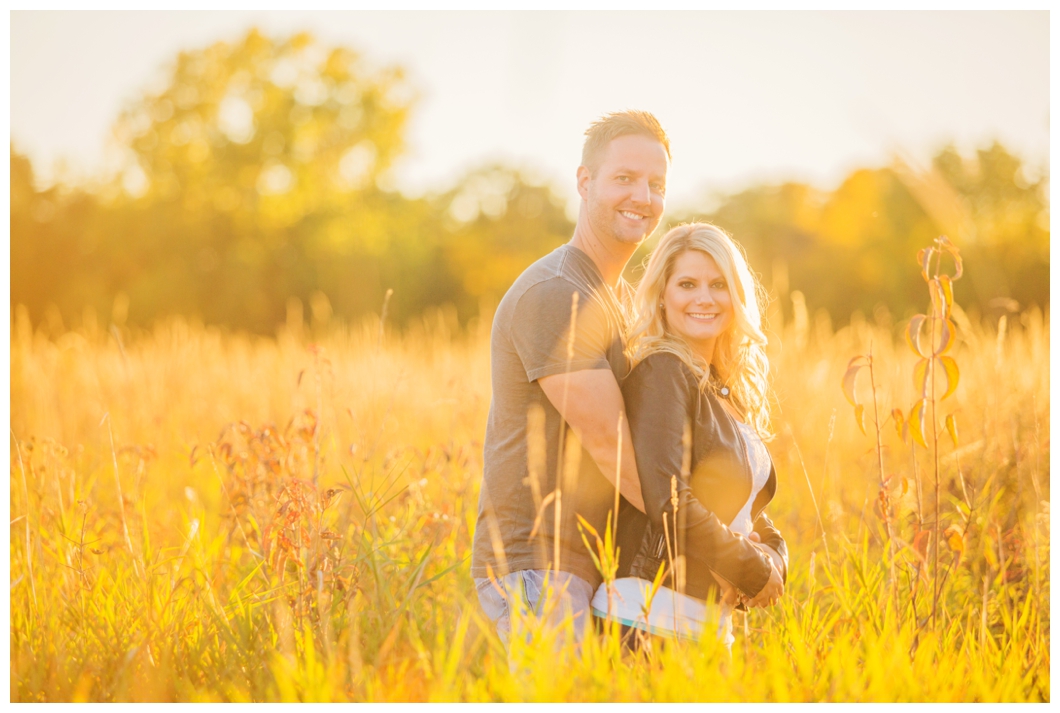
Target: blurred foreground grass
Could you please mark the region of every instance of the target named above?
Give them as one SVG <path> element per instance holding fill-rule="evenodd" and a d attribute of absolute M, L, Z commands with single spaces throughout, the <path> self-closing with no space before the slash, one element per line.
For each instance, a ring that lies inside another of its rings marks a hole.
<path fill-rule="evenodd" d="M 453 315 L 436 311 L 402 334 L 381 334 L 377 321 L 356 327 L 291 324 L 273 339 L 235 335 L 176 319 L 140 333 L 86 329 L 58 334 L 33 331 L 23 310 L 14 311 L 11 350 L 11 701 L 545 700 L 550 701 L 1049 701 L 1049 317 L 1036 311 L 1012 317 L 1003 334 L 957 313 L 961 388 L 941 406 L 959 420 L 960 448 L 942 440 L 942 527 L 959 526 L 939 553 L 945 575 L 937 627 L 930 626 L 930 581 L 917 581 L 917 476 L 922 480 L 925 520 L 934 490 L 929 455 L 902 442 L 890 421 L 884 424 L 884 456 L 895 513 L 897 608 L 889 580 L 873 437 L 862 436 L 839 387 L 847 363 L 854 354 L 875 353 L 881 415 L 913 405 L 912 357 L 885 313 L 834 332 L 826 316 L 800 316 L 771 336 L 778 398 L 773 454 L 781 485 L 769 512 L 789 541 L 791 565 L 786 595 L 778 608 L 738 617 L 733 658 L 727 662 L 713 641 L 657 646 L 649 658 L 623 655 L 613 635 L 593 636 L 583 655 L 517 645 L 513 655 L 530 673 L 514 677 L 492 629 L 482 618 L 468 570 L 481 470 L 481 443 L 489 401 L 488 324 L 458 330 Z"/>

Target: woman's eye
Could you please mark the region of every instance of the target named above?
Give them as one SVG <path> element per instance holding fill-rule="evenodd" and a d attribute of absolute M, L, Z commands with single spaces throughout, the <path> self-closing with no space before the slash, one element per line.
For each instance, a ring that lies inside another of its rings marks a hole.
<path fill-rule="evenodd" d="M 718 282 L 714 283 L 713 288 L 716 289 L 726 289 L 727 287 L 726 283 L 722 282 Z"/>

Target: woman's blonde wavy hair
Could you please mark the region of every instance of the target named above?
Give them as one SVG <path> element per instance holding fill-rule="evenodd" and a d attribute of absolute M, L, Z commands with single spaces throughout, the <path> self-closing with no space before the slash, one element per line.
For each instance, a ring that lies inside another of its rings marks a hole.
<path fill-rule="evenodd" d="M 635 315 L 627 336 L 627 354 L 634 365 L 654 352 L 669 352 L 681 358 L 698 377 L 700 389 L 714 391 L 722 385 L 729 387 L 729 401 L 764 440 L 772 439 L 769 414 L 769 366 L 765 348 L 768 340 L 762 330 L 760 306 L 766 303 L 766 293 L 749 268 L 743 250 L 723 230 L 709 223 L 690 223 L 670 229 L 662 238 L 650 257 L 634 298 Z M 716 341 L 711 365 L 706 364 L 684 339 L 670 330 L 660 303 L 678 257 L 690 250 L 700 251 L 712 257 L 723 275 L 733 297 L 734 319 L 732 325 Z"/>

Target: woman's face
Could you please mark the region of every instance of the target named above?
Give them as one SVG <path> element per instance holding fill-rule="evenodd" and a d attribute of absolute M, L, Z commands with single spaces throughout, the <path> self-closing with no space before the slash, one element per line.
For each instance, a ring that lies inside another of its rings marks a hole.
<path fill-rule="evenodd" d="M 709 254 L 695 250 L 688 250 L 677 257 L 672 273 L 665 287 L 662 301 L 668 330 L 685 339 L 694 350 L 710 362 L 712 357 L 715 342 L 719 336 L 732 327 L 735 317 L 730 288 L 715 261 Z"/>

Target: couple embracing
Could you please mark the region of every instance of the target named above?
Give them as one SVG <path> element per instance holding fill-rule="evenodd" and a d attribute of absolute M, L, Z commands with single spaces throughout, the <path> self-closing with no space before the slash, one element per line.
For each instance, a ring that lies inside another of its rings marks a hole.
<path fill-rule="evenodd" d="M 764 441 L 769 439 L 766 339 L 761 328 L 762 289 L 747 266 L 742 250 L 720 228 L 699 222 L 675 227 L 661 238 L 635 291 L 621 276 L 628 260 L 661 221 L 670 156 L 669 142 L 657 119 L 647 112 L 629 111 L 607 115 L 588 128 L 577 179 L 581 203 L 573 239 L 528 267 L 503 297 L 493 321 L 491 340 L 492 399 L 484 445 L 484 470 L 471 565 L 481 606 L 507 645 L 516 609 L 555 624 L 572 617 L 575 643 L 580 646 L 592 616 L 609 617 L 634 630 L 691 638 L 714 634 L 731 646 L 731 609 L 774 605 L 782 594 L 787 568 L 786 544 L 763 510 L 776 491 L 776 474 Z M 618 501 L 618 578 L 606 585 L 583 539 L 580 518 L 603 534 Z M 651 584 L 662 566 L 666 572 L 660 589 L 652 595 Z"/>

